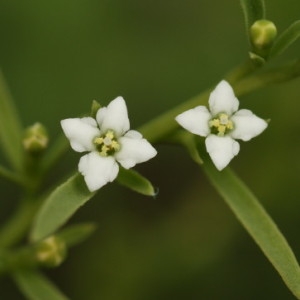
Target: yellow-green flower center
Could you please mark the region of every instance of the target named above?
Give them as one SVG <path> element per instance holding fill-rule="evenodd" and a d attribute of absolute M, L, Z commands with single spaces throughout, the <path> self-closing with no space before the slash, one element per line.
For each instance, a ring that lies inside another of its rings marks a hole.
<path fill-rule="evenodd" d="M 96 137 L 93 142 L 95 144 L 96 148 L 101 156 L 105 156 L 104 157 L 112 155 L 116 152 L 120 150 L 120 145 L 115 136 L 115 134 L 112 130 L 108 130 L 107 132 L 99 137 Z"/>
<path fill-rule="evenodd" d="M 211 129 L 211 133 L 215 134 L 219 136 L 223 136 L 225 135 L 232 130 L 233 130 L 234 126 L 233 122 L 230 119 L 228 115 L 224 113 L 221 113 L 209 121 L 209 126 Z"/>

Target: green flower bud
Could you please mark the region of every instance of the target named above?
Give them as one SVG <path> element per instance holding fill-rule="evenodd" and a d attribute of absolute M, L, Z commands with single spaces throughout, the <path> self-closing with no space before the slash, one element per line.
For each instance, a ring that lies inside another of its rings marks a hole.
<path fill-rule="evenodd" d="M 276 37 L 277 33 L 277 30 L 275 25 L 272 21 L 262 19 L 257 21 L 251 26 L 250 31 L 250 36 L 251 42 L 253 46 L 257 53 L 261 55 L 265 53 L 260 53 L 262 49 L 263 50 L 270 49 L 271 46 Z"/>
<path fill-rule="evenodd" d="M 93 100 L 91 108 L 91 117 L 96 118 L 96 115 L 98 111 L 101 107 L 101 104 L 95 100 Z"/>
<path fill-rule="evenodd" d="M 55 267 L 60 265 L 64 260 L 66 256 L 67 250 L 65 242 L 60 238 L 56 236 L 51 236 L 47 238 L 38 243 L 36 247 L 36 258 L 39 263 L 45 266 L 50 267 Z"/>
<path fill-rule="evenodd" d="M 26 129 L 24 134 L 23 143 L 24 149 L 28 152 L 32 154 L 36 154 L 40 153 L 47 148 L 48 142 L 48 135 L 46 129 L 43 125 L 39 123 L 35 123 L 35 124 L 31 126 Z"/>

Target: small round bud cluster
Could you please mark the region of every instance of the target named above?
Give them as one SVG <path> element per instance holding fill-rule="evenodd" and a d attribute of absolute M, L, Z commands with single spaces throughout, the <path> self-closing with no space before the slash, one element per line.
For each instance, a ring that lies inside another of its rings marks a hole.
<path fill-rule="evenodd" d="M 35 124 L 29 127 L 25 130 L 25 132 L 23 140 L 23 146 L 26 151 L 32 154 L 38 154 L 45 150 L 47 148 L 48 142 L 48 135 L 46 129 L 43 125 L 39 123 L 35 123 Z"/>
<path fill-rule="evenodd" d="M 268 56 L 269 50 L 270 50 L 277 35 L 277 31 L 276 27 L 274 23 L 268 20 L 262 19 L 263 20 L 258 20 L 251 26 L 250 31 L 250 39 L 253 47 L 254 53 L 258 54 L 264 58 Z"/>
<path fill-rule="evenodd" d="M 65 242 L 60 238 L 56 236 L 51 236 L 47 238 L 38 243 L 36 250 L 36 257 L 38 262 L 43 265 L 49 267 L 55 267 L 61 264 L 64 260 L 66 256 L 67 251 Z"/>

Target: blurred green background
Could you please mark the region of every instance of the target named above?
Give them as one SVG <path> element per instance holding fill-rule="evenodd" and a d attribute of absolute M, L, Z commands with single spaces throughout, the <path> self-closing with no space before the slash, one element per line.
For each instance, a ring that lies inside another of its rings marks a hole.
<path fill-rule="evenodd" d="M 92 100 L 96 99 L 104 105 L 121 94 L 127 101 L 132 128 L 136 128 L 152 118 L 219 81 L 226 72 L 246 58 L 248 48 L 239 1 L 180 0 L 74 0 L 30 1 L 13 0 L 0 2 L 0 64 L 16 102 L 24 127 L 38 121 L 47 125 L 52 141 L 61 133 L 59 120 L 78 116 L 88 111 Z M 182 149 L 158 145 L 159 154 L 156 159 L 137 168 L 159 188 L 159 195 L 154 199 L 138 195 L 115 184 L 108 185 L 73 217 L 71 222 L 94 221 L 99 225 L 96 233 L 86 242 L 73 249 L 62 266 L 47 273 L 60 288 L 73 300 L 104 300 L 200 299 L 211 300 L 294 299 L 279 277 L 221 199 L 212 188 L 197 166 L 192 163 Z M 276 221 L 300 259 L 300 203 L 299 176 L 300 172 L 299 105 L 300 78 L 291 82 L 259 91 L 241 98 L 241 106 L 254 110 L 259 116 L 272 119 L 268 130 L 250 143 L 243 143 L 240 155 L 232 161 L 232 166 L 253 190 Z M 300 0 L 267 1 L 267 17 L 276 23 L 279 33 L 300 16 Z M 1 222 L 11 213 L 18 195 L 13 185 L 1 180 Z M 69 150 L 67 157 L 52 172 L 50 181 L 55 182 L 68 175 L 76 166 L 79 155 Z M 12 282 L 6 279 L 0 281 L 0 299 L 11 300 L 24 299 Z M 277 61 L 299 57 L 300 47 L 299 41 Z"/>

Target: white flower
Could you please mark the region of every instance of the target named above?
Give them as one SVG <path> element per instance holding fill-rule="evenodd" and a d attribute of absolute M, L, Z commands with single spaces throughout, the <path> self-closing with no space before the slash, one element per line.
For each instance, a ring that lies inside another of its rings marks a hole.
<path fill-rule="evenodd" d="M 209 100 L 209 107 L 210 111 L 204 106 L 198 106 L 192 109 L 186 111 L 176 117 L 176 121 L 184 128 L 192 133 L 206 138 L 205 142 L 207 151 L 218 170 L 221 170 L 227 166 L 233 157 L 237 155 L 240 149 L 240 144 L 234 139 L 239 139 L 247 141 L 263 132 L 267 126 L 267 122 L 253 114 L 250 110 L 244 109 L 238 110 L 239 102 L 235 96 L 232 88 L 225 80 L 221 81 L 210 95 Z"/>
<path fill-rule="evenodd" d="M 90 117 L 80 118 L 73 118 L 62 120 L 61 125 L 65 134 L 70 141 L 71 147 L 77 152 L 90 152 L 81 157 L 78 167 L 80 173 L 83 175 L 88 188 L 91 192 L 101 188 L 105 184 L 112 181 L 117 177 L 119 170 L 119 164 L 126 169 L 132 168 L 138 163 L 144 162 L 154 157 L 157 153 L 150 143 L 138 132 L 133 130 L 129 130 L 130 126 L 128 116 L 126 104 L 122 97 L 118 97 L 110 102 L 108 106 L 99 109 L 96 116 L 96 120 Z"/>

